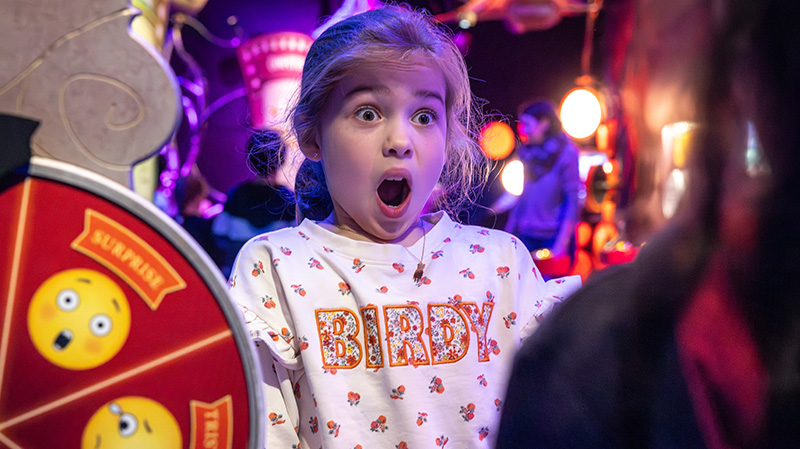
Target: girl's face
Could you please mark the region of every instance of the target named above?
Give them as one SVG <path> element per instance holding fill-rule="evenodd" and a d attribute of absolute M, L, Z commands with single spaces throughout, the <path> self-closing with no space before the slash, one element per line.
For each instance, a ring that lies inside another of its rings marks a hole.
<path fill-rule="evenodd" d="M 321 125 L 315 143 L 303 147 L 304 153 L 311 158 L 318 152 L 317 160 L 321 158 L 334 208 L 334 224 L 347 226 L 369 240 L 401 243 L 418 224 L 419 216 L 440 176 L 445 160 L 447 128 L 446 87 L 444 76 L 436 64 L 424 57 L 411 57 L 402 61 L 369 62 L 354 68 L 332 91 L 322 115 Z"/>

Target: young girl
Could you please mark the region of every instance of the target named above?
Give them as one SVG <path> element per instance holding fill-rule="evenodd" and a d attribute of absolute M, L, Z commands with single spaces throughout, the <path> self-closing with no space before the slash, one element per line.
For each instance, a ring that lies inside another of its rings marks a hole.
<path fill-rule="evenodd" d="M 457 224 L 444 211 L 421 216 L 435 187 L 438 209 L 461 202 L 486 169 L 474 136 L 473 100 L 463 59 L 449 37 L 430 16 L 399 7 L 385 7 L 344 20 L 328 29 L 312 46 L 306 59 L 298 102 L 291 120 L 303 153 L 322 170 L 333 210 L 325 220 L 305 219 L 299 226 L 262 235 L 249 241 L 240 252 L 231 279 L 231 294 L 240 303 L 261 355 L 266 396 L 267 447 L 354 448 L 489 447 L 497 427 L 510 368 L 520 341 L 535 329 L 538 319 L 575 284 L 561 280 L 546 285 L 523 244 L 505 232 Z"/>

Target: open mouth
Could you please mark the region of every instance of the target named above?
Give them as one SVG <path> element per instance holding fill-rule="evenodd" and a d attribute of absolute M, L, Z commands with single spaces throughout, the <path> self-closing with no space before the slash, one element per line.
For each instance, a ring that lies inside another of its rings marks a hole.
<path fill-rule="evenodd" d="M 53 342 L 53 346 L 56 351 L 60 351 L 64 349 L 69 345 L 73 338 L 73 335 L 71 331 L 66 329 L 61 332 Z"/>
<path fill-rule="evenodd" d="M 382 181 L 377 190 L 379 198 L 385 204 L 391 207 L 399 207 L 406 199 L 410 193 L 410 189 L 406 179 L 398 177 L 399 178 L 389 178 Z"/>

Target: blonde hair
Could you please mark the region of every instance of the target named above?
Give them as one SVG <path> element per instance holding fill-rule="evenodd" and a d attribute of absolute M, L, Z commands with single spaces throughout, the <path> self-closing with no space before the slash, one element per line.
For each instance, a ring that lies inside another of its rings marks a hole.
<path fill-rule="evenodd" d="M 427 56 L 437 64 L 443 73 L 446 85 L 447 135 L 445 165 L 439 180 L 441 192 L 433 201 L 434 208 L 446 210 L 454 215 L 462 208 L 472 202 L 488 177 L 489 169 L 488 161 L 481 150 L 477 139 L 483 116 L 471 91 L 466 66 L 460 52 L 453 42 L 450 31 L 428 14 L 405 6 L 386 6 L 350 17 L 328 28 L 314 43 L 306 56 L 297 104 L 290 110 L 291 127 L 301 145 L 313 142 L 320 125 L 321 115 L 332 90 L 353 68 L 364 62 L 399 60 L 412 56 Z"/>

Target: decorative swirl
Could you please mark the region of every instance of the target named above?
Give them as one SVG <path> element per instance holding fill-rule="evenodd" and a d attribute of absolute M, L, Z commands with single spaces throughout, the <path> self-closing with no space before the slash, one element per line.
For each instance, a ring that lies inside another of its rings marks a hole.
<path fill-rule="evenodd" d="M 138 152 L 127 157 L 125 149 L 131 147 L 130 142 L 135 133 L 127 132 L 122 135 L 105 131 L 123 132 L 131 130 L 144 121 L 146 102 L 138 92 L 129 85 L 117 79 L 105 75 L 84 73 L 70 76 L 61 86 L 58 93 L 58 106 L 62 123 L 71 140 L 77 148 L 96 164 L 110 168 L 129 165 L 143 156 Z M 95 120 L 86 120 L 98 117 L 104 117 L 102 125 L 105 129 L 97 129 Z M 92 113 L 92 110 L 100 109 L 107 105 L 105 113 Z"/>
<path fill-rule="evenodd" d="M 135 8 L 129 7 L 105 16 L 97 18 L 82 26 L 65 34 L 53 42 L 37 57 L 27 66 L 6 83 L 0 86 L 0 96 L 21 83 L 40 67 L 47 58 L 65 44 L 91 30 L 104 25 L 109 22 L 116 20 L 120 17 L 130 17 L 142 12 Z"/>

